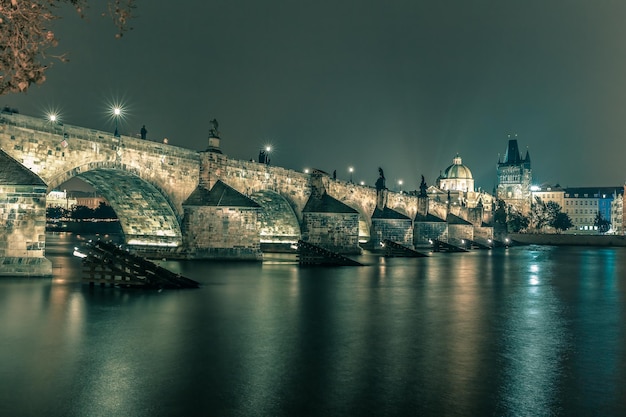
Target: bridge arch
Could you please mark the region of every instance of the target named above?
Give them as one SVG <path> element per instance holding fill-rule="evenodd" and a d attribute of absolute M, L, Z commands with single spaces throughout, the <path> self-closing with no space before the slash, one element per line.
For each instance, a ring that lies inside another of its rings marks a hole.
<path fill-rule="evenodd" d="M 127 245 L 177 247 L 182 244 L 181 217 L 175 212 L 175 207 L 164 192 L 158 189 L 156 185 L 141 178 L 132 170 L 126 170 L 106 162 L 95 162 L 86 164 L 68 171 L 54 179 L 49 185 L 50 190 L 73 177 L 77 177 L 94 187 L 109 203 L 118 216 Z"/>
<path fill-rule="evenodd" d="M 274 243 L 281 244 L 297 242 L 301 237 L 301 227 L 300 222 L 293 207 L 294 203 L 290 202 L 283 195 L 267 189 L 256 191 L 249 196 L 263 208 L 259 213 L 259 220 L 260 240 L 262 244 L 267 243 Z"/>

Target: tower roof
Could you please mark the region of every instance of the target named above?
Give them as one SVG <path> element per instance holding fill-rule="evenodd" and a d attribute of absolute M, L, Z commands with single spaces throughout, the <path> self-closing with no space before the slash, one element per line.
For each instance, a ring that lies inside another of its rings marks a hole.
<path fill-rule="evenodd" d="M 522 161 L 518 147 L 518 143 L 516 139 L 509 139 L 508 146 L 505 155 L 504 160 L 501 164 L 512 164 L 510 165 L 520 164 Z"/>

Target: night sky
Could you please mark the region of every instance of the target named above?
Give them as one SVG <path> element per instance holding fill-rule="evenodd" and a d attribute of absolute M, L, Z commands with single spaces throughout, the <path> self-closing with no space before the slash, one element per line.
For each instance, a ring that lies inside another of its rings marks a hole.
<path fill-rule="evenodd" d="M 476 186 L 491 191 L 495 184 L 496 163 L 506 150 L 509 134 L 516 134 L 521 151 L 530 150 L 535 181 L 565 186 L 620 186 L 626 179 L 623 159 L 626 154 L 626 4 L 623 0 L 427 1 L 372 1 L 179 0 L 165 7 L 162 2 L 139 0 L 132 31 L 117 41 L 113 24 L 94 10 L 88 21 L 68 12 L 54 26 L 61 45 L 53 53 L 68 52 L 69 64 L 56 63 L 48 73 L 48 81 L 24 94 L 0 97 L 0 104 L 17 108 L 23 114 L 42 117 L 48 109 L 58 108 L 65 123 L 109 131 L 115 128 L 109 116 L 111 104 L 122 102 L 126 115 L 120 132 L 134 136 L 145 123 L 149 140 L 162 141 L 166 136 L 171 144 L 204 151 L 212 118 L 218 119 L 224 154 L 237 159 L 257 158 L 260 147 L 272 144 L 271 164 L 299 170 L 315 167 L 347 180 L 349 166 L 354 166 L 354 179 L 373 185 L 382 166 L 390 189 L 402 178 L 405 190 L 417 189 L 422 173 L 430 186 L 458 153 L 474 175 Z"/>

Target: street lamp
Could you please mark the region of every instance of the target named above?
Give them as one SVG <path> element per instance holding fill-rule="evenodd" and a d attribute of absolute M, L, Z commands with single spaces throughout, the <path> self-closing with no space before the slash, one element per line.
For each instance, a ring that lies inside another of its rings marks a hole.
<path fill-rule="evenodd" d="M 115 138 L 120 136 L 118 128 L 118 121 L 122 114 L 122 108 L 118 106 L 116 106 L 112 109 L 113 113 L 113 116 L 115 120 L 115 130 L 114 134 Z"/>
<path fill-rule="evenodd" d="M 352 175 L 354 171 L 354 168 L 353 167 L 349 167 L 348 170 L 350 174 L 350 183 L 354 182 L 353 181 Z"/>
<path fill-rule="evenodd" d="M 403 180 L 399 179 L 401 180 L 398 180 L 399 190 L 400 188 L 400 193 L 402 193 L 402 190 Z"/>
<path fill-rule="evenodd" d="M 265 162 L 268 166 L 270 163 L 270 158 L 271 146 L 267 145 L 265 149 L 266 153 L 265 160 Z"/>

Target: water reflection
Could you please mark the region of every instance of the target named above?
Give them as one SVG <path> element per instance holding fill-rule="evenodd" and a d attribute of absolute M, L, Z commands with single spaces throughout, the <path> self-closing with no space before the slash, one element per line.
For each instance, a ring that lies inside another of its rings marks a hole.
<path fill-rule="evenodd" d="M 563 316 L 563 307 L 559 299 L 555 295 L 550 284 L 551 275 L 542 271 L 551 255 L 536 250 L 528 250 L 525 254 L 527 259 L 519 265 L 525 265 L 526 270 L 518 275 L 518 283 L 509 294 L 502 343 L 502 357 L 504 372 L 500 394 L 499 414 L 515 414 L 516 410 L 526 410 L 529 415 L 541 415 L 552 409 L 548 414 L 558 414 L 559 406 L 559 384 L 564 372 L 563 360 L 568 353 L 570 341 Z"/>
<path fill-rule="evenodd" d="M 2 415 L 279 415 L 619 415 L 626 388 L 624 290 L 626 275 L 626 251 L 621 249 L 549 248 L 530 247 L 459 254 L 440 254 L 418 259 L 387 258 L 358 268 L 301 268 L 292 263 L 227 264 L 163 261 L 165 266 L 201 282 L 200 290 L 149 292 L 83 286 L 80 282 L 80 263 L 58 250 L 50 250 L 56 276 L 50 280 L 4 280 L 0 282 L 0 355 L 11 360 L 0 361 L 0 410 Z"/>

